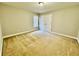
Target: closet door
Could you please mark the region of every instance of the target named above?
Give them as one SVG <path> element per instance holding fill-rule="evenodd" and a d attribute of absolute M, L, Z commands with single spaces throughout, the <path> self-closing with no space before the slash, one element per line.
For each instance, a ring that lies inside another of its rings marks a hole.
<path fill-rule="evenodd" d="M 40 30 L 44 31 L 51 32 L 51 28 L 52 16 L 51 14 L 44 14 L 46 15 L 42 15 L 41 14 L 39 23 L 40 25 Z"/>
<path fill-rule="evenodd" d="M 41 15 L 39 21 L 39 27 L 41 31 L 45 31 L 45 24 L 44 17 L 45 16 Z"/>
<path fill-rule="evenodd" d="M 50 32 L 51 32 L 51 28 L 52 20 L 52 15 L 51 14 L 47 14 L 45 17 L 45 31 Z"/>

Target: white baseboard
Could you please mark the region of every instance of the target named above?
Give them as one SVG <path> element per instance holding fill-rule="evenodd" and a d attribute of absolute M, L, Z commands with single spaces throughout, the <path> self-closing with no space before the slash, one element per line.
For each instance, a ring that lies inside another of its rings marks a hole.
<path fill-rule="evenodd" d="M 55 32 L 50 32 L 52 33 L 63 36 L 75 39 L 78 41 L 78 38 L 73 36 L 63 34 Z"/>
<path fill-rule="evenodd" d="M 79 39 L 77 40 L 78 42 L 79 44 Z"/>
<path fill-rule="evenodd" d="M 14 34 L 5 36 L 3 36 L 3 39 L 6 38 L 13 36 L 19 35 L 22 34 L 27 33 L 38 30 L 39 29 L 33 29 L 28 31 L 27 31 Z M 79 38 L 77 37 L 72 36 L 59 33 L 55 32 L 49 32 L 52 33 L 63 36 L 75 39 L 78 41 L 79 44 Z"/>
<path fill-rule="evenodd" d="M 18 35 L 31 32 L 38 30 L 36 29 L 32 29 L 28 31 L 27 31 L 14 34 L 3 36 L 3 39 L 6 38 Z"/>

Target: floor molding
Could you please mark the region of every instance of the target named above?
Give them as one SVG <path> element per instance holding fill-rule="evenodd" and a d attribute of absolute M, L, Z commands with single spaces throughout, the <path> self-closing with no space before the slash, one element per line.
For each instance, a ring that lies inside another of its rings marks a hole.
<path fill-rule="evenodd" d="M 78 41 L 78 38 L 73 36 L 63 34 L 55 32 L 50 32 L 52 33 L 63 36 L 75 39 Z"/>
<path fill-rule="evenodd" d="M 27 31 L 14 34 L 3 36 L 3 39 L 14 36 L 26 33 L 32 32 L 37 30 L 38 29 L 34 29 Z"/>
<path fill-rule="evenodd" d="M 3 36 L 3 39 L 6 38 L 13 36 L 14 36 L 26 33 L 32 32 L 37 30 L 38 29 L 33 29 L 28 31 L 27 31 L 14 34 L 5 36 Z M 52 33 L 63 36 L 75 39 L 78 41 L 79 44 L 79 39 L 76 37 L 75 37 L 68 35 L 63 34 L 55 32 L 49 32 Z"/>
<path fill-rule="evenodd" d="M 77 40 L 79 44 L 79 37 Z"/>

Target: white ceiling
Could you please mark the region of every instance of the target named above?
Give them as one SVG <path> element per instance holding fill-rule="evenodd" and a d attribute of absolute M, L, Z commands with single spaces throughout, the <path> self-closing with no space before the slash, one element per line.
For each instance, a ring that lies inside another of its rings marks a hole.
<path fill-rule="evenodd" d="M 79 2 L 48 2 L 44 3 L 44 5 L 43 6 L 39 6 L 38 2 L 2 2 L 5 4 L 15 7 L 20 8 L 31 11 L 37 13 L 44 13 L 49 12 L 49 11 L 58 9 L 72 6 L 79 5 Z"/>

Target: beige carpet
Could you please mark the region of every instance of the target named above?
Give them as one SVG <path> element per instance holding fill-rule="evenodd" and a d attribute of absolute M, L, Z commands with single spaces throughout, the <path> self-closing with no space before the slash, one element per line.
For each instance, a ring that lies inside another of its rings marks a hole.
<path fill-rule="evenodd" d="M 52 34 L 45 32 L 40 31 L 36 31 L 28 34 L 24 34 L 8 38 L 4 39 L 3 54 L 3 56 L 79 56 L 79 45 L 75 39 L 68 38 L 63 36 L 55 35 L 57 34 Z"/>

